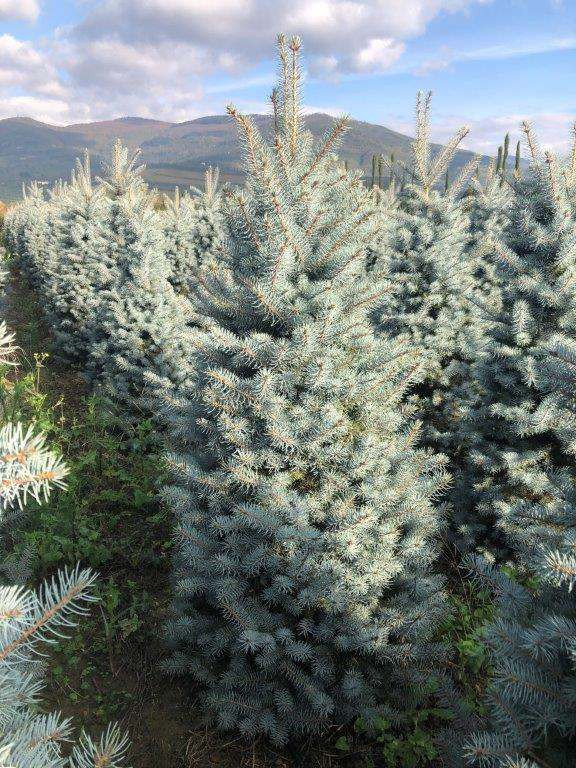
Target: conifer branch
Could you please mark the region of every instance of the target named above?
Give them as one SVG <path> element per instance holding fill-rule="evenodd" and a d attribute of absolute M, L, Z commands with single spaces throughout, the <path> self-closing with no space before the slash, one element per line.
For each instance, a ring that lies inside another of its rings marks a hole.
<path fill-rule="evenodd" d="M 340 249 L 351 239 L 357 231 L 359 227 L 367 222 L 375 215 L 374 211 L 369 211 L 356 221 L 346 230 L 339 237 L 321 257 L 312 263 L 311 268 L 314 269 L 318 269 L 330 261 L 337 252 Z"/>
<path fill-rule="evenodd" d="M 91 571 L 87 570 L 81 572 L 77 570 L 69 574 L 65 572 L 61 577 L 62 583 L 66 583 L 66 588 L 54 601 L 50 601 L 39 616 L 30 624 L 24 627 L 13 640 L 0 647 L 0 662 L 4 662 L 9 655 L 24 647 L 29 646 L 32 640 L 41 636 L 42 632 L 50 628 L 65 610 L 79 610 L 78 601 L 87 598 L 87 591 L 94 582 L 95 578 Z M 55 589 L 54 584 L 51 589 Z"/>
<path fill-rule="evenodd" d="M 296 157 L 297 153 L 300 116 L 298 112 L 299 98 L 299 82 L 300 74 L 298 62 L 299 54 L 301 47 L 301 42 L 299 37 L 293 36 L 290 41 L 289 46 L 292 54 L 291 59 L 291 67 L 292 67 L 290 80 L 291 90 L 291 107 L 292 113 L 290 125 L 290 142 L 291 154 L 293 161 Z"/>
<path fill-rule="evenodd" d="M 300 183 L 303 184 L 316 170 L 320 162 L 328 155 L 347 127 L 349 119 L 345 114 L 336 121 L 328 137 L 320 149 L 316 154 L 312 162 L 307 170 L 300 179 Z"/>
<path fill-rule="evenodd" d="M 547 151 L 545 154 L 545 161 L 548 171 L 548 179 L 553 200 L 557 203 L 559 200 L 558 179 L 556 163 L 553 154 Z"/>
<path fill-rule="evenodd" d="M 522 131 L 524 132 L 531 156 L 534 163 L 538 162 L 540 156 L 540 152 L 537 140 L 534 134 L 531 124 L 527 121 L 523 121 L 521 124 Z"/>
<path fill-rule="evenodd" d="M 572 127 L 572 139 L 570 159 L 570 168 L 572 176 L 576 175 L 576 121 Z"/>
<path fill-rule="evenodd" d="M 427 185 L 431 188 L 445 171 L 452 160 L 461 142 L 469 134 L 469 128 L 464 126 L 460 128 L 444 147 L 435 159 L 433 163 L 427 178 Z"/>
<path fill-rule="evenodd" d="M 242 194 L 232 196 L 235 202 L 236 202 L 241 212 L 248 231 L 255 247 L 259 252 L 261 248 L 261 244 L 253 224 L 248 214 L 245 198 Z"/>
<path fill-rule="evenodd" d="M 416 130 L 415 139 L 413 143 L 413 155 L 419 178 L 426 184 L 428 177 L 429 155 L 429 114 L 432 91 L 426 93 L 419 91 L 417 96 L 416 109 Z"/>
<path fill-rule="evenodd" d="M 456 199 L 466 183 L 469 179 L 479 167 L 480 163 L 480 156 L 475 156 L 462 168 L 455 180 L 450 187 L 450 194 Z"/>
<path fill-rule="evenodd" d="M 280 133 L 279 112 L 279 98 L 278 89 L 274 88 L 271 93 L 270 98 L 273 110 L 274 133 L 277 139 Z"/>

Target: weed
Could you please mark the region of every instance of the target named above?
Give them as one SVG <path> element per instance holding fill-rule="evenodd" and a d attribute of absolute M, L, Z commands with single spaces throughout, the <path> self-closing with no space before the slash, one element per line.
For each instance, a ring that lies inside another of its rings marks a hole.
<path fill-rule="evenodd" d="M 76 393 L 73 409 L 63 396 L 55 399 L 44 391 L 44 378 L 50 371 L 49 355 L 36 355 L 23 359 L 20 369 L 0 368 L 0 404 L 9 419 L 30 423 L 47 434 L 51 445 L 65 456 L 70 471 L 65 492 L 54 494 L 46 504 L 30 504 L 26 518 L 12 522 L 9 533 L 10 562 L 27 561 L 34 582 L 51 575 L 59 568 L 79 562 L 100 572 L 98 607 L 70 636 L 55 643 L 46 679 L 61 707 L 103 723 L 120 715 L 134 694 L 123 688 L 122 665 L 126 661 L 127 649 L 146 646 L 158 621 L 158 612 L 165 601 L 171 544 L 168 514 L 157 502 L 157 490 L 164 478 L 154 427 L 150 420 L 122 429 L 102 398 Z"/>

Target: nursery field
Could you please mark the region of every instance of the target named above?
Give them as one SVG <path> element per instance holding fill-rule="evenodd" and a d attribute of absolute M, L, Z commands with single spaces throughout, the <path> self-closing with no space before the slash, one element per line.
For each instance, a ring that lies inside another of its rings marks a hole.
<path fill-rule="evenodd" d="M 522 124 L 524 142 L 512 147 L 506 135 L 493 161 L 457 156 L 466 128 L 441 148 L 430 143 L 431 94 L 419 93 L 411 152 L 398 158 L 370 147 L 372 171 L 353 167 L 341 153 L 348 125 L 344 116 L 316 136 L 301 114 L 300 38 L 278 37 L 279 83 L 270 96 L 273 117 L 266 124 L 229 107 L 243 161 L 239 183 L 209 167 L 200 187 L 162 197 L 147 183 L 140 153 L 118 139 L 102 165 L 84 153 L 65 182 L 29 185 L 22 200 L 4 212 L 2 322 L 0 334 L 0 768 L 573 768 L 576 747 L 576 138 L 568 158 L 541 151 L 533 126 Z"/>

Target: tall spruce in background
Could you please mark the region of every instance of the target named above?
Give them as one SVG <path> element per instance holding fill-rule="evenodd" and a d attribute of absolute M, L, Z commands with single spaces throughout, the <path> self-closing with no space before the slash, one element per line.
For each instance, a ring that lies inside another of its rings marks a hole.
<path fill-rule="evenodd" d="M 182 402 L 174 427 L 172 463 L 176 483 L 165 492 L 176 514 L 179 544 L 176 562 L 177 616 L 167 629 L 174 652 L 168 668 L 191 676 L 204 685 L 203 707 L 222 729 L 238 728 L 244 735 L 265 734 L 277 743 L 362 714 L 369 718 L 384 708 L 397 721 L 414 702 L 422 676 L 437 656 L 432 637 L 444 604 L 440 581 L 429 572 L 435 553 L 431 540 L 439 521 L 430 500 L 446 482 L 441 460 L 413 448 L 419 429 L 402 414 L 401 401 L 419 366 L 412 349 L 374 334 L 367 315 L 379 293 L 365 271 L 366 248 L 375 236 L 376 223 L 371 194 L 331 156 L 346 125 L 340 119 L 318 148 L 301 125 L 299 94 L 299 39 L 279 38 L 282 84 L 274 99 L 277 127 L 272 148 L 266 145 L 251 120 L 230 109 L 244 136 L 248 177 L 246 191 L 235 193 L 225 211 L 230 236 L 219 261 L 203 274 L 197 295 L 208 326 L 195 334 L 197 375 L 191 400 Z"/>
<path fill-rule="evenodd" d="M 49 206 L 42 186 L 35 182 L 23 189 L 23 199 L 20 204 L 9 209 L 6 215 L 4 223 L 4 236 L 10 252 L 18 257 L 19 267 L 29 283 L 35 287 L 42 286 L 42 263 L 50 243 Z"/>
<path fill-rule="evenodd" d="M 187 324 L 190 308 L 184 297 L 177 297 L 168 279 L 170 270 L 166 255 L 162 223 L 141 176 L 141 168 L 135 168 L 137 155 L 130 156 L 128 150 L 117 141 L 111 162 L 103 179 L 103 184 L 110 198 L 107 218 L 108 262 L 110 266 L 110 288 L 103 292 L 93 317 L 93 343 L 91 347 L 90 372 L 106 393 L 129 414 L 147 416 L 156 410 L 156 398 L 167 396 L 185 384 L 188 378 L 190 353 Z"/>
<path fill-rule="evenodd" d="M 504 170 L 491 163 L 483 174 L 479 173 L 471 179 L 466 197 L 460 203 L 468 222 L 468 237 L 466 247 L 466 260 L 472 271 L 472 280 L 463 289 L 461 300 L 468 305 L 467 310 L 468 320 L 462 329 L 460 348 L 447 370 L 447 385 L 435 393 L 433 416 L 427 420 L 428 436 L 433 446 L 450 455 L 454 479 L 450 494 L 453 530 L 459 548 L 474 547 L 485 532 L 484 523 L 480 520 L 478 526 L 469 512 L 475 509 L 481 494 L 476 475 L 468 472 L 470 456 L 475 454 L 481 441 L 476 420 L 483 421 L 482 408 L 486 401 L 486 390 L 478 373 L 478 367 L 491 367 L 493 349 L 490 343 L 492 322 L 503 312 L 503 288 L 508 278 L 499 262 L 498 245 L 503 239 L 509 225 L 509 216 L 514 194 Z"/>
<path fill-rule="evenodd" d="M 549 153 L 542 159 L 529 126 L 524 126 L 534 163 L 528 176 L 516 185 L 517 194 L 507 246 L 500 249 L 501 257 L 513 277 L 506 295 L 509 316 L 494 326 L 494 352 L 498 354 L 489 379 L 493 385 L 491 405 L 484 412 L 492 418 L 493 431 L 483 433 L 492 443 L 488 461 L 481 465 L 487 469 L 495 516 L 515 560 L 515 581 L 476 562 L 480 575 L 492 584 L 499 599 L 500 610 L 497 621 L 487 629 L 487 642 L 492 654 L 493 675 L 488 691 L 492 729 L 473 738 L 467 749 L 469 760 L 483 766 L 533 765 L 572 766 L 576 747 L 576 499 L 575 441 L 576 323 L 576 151 L 570 164 L 563 166 Z"/>
<path fill-rule="evenodd" d="M 497 172 L 494 163 L 490 162 L 483 174 L 479 173 L 471 179 L 468 192 L 462 203 L 468 218 L 468 247 L 476 272 L 476 295 L 485 296 L 489 303 L 495 285 L 500 285 L 504 277 L 498 270 L 498 257 L 494 249 L 494 243 L 502 240 L 509 218 L 509 212 L 513 197 L 513 191 L 505 171 Z"/>
<path fill-rule="evenodd" d="M 472 444 L 460 479 L 472 490 L 473 506 L 462 506 L 462 527 L 468 531 L 472 542 L 505 551 L 507 543 L 497 535 L 505 531 L 507 518 L 529 503 L 541 503 L 543 511 L 559 499 L 550 470 L 561 469 L 571 462 L 554 434 L 556 415 L 551 402 L 536 385 L 538 355 L 543 347 L 560 331 L 572 332 L 576 295 L 572 281 L 576 258 L 576 226 L 573 213 L 574 198 L 563 171 L 551 156 L 542 160 L 529 125 L 523 125 L 533 157 L 530 173 L 513 181 L 514 197 L 502 235 L 493 239 L 492 246 L 502 278 L 499 300 L 485 307 L 489 331 L 484 352 L 478 355 L 473 370 L 481 395 L 464 424 Z"/>
<path fill-rule="evenodd" d="M 418 415 L 423 421 L 423 444 L 447 453 L 455 469 L 467 437 L 460 424 L 470 400 L 468 388 L 474 389 L 469 367 L 485 332 L 486 322 L 477 300 L 483 294 L 486 282 L 481 252 L 471 243 L 470 222 L 461 193 L 470 175 L 478 165 L 478 160 L 473 158 L 444 190 L 438 188 L 467 129 L 461 129 L 436 156 L 432 158 L 429 134 L 430 94 L 419 93 L 416 114 L 416 134 L 412 149 L 412 167 L 403 172 L 409 176 L 396 193 L 394 182 L 387 195 L 381 197 L 382 233 L 373 258 L 373 269 L 376 274 L 389 276 L 388 284 L 383 287 L 382 300 L 373 316 L 378 331 L 404 341 L 420 350 L 425 362 L 426 374 L 414 397 Z M 455 508 L 452 514 L 457 517 L 463 496 L 459 493 L 451 493 L 450 500 Z M 456 490 L 460 484 L 456 474 Z"/>
<path fill-rule="evenodd" d="M 182 196 L 176 187 L 173 199 L 165 196 L 165 212 L 163 216 L 164 233 L 166 245 L 166 255 L 171 268 L 170 281 L 177 293 L 190 294 L 191 285 L 197 277 L 198 270 L 201 264 L 215 258 L 221 242 L 221 202 L 218 187 L 218 172 L 211 168 L 206 171 L 204 190 L 192 188 L 193 196 L 186 193 Z"/>
<path fill-rule="evenodd" d="M 196 227 L 192 234 L 192 240 L 198 264 L 207 263 L 216 258 L 219 252 L 223 235 L 221 209 L 222 201 L 221 197 L 222 191 L 219 187 L 219 169 L 209 168 L 205 171 L 204 189 L 192 188 L 197 215 Z"/>
<path fill-rule="evenodd" d="M 379 256 L 387 263 L 396 287 L 386 295 L 377 313 L 376 322 L 383 331 L 407 340 L 423 351 L 427 364 L 429 381 L 434 384 L 447 380 L 443 372 L 464 346 L 463 334 L 470 321 L 471 309 L 464 296 L 474 287 L 474 266 L 467 253 L 468 232 L 466 218 L 459 203 L 458 197 L 467 178 L 477 164 L 475 159 L 465 167 L 444 195 L 436 188 L 468 130 L 462 128 L 438 155 L 432 159 L 429 136 L 429 112 L 431 95 L 419 93 L 416 112 L 416 137 L 412 145 L 413 161 L 410 180 L 399 194 L 395 225 L 390 230 L 390 237 Z"/>
<path fill-rule="evenodd" d="M 194 237 L 197 221 L 197 212 L 194 199 L 187 193 L 181 194 L 177 186 L 172 197 L 164 196 L 164 206 L 163 223 L 166 255 L 170 269 L 169 280 L 177 293 L 188 295 L 190 291 L 190 284 L 194 279 L 199 267 L 198 256 L 194 241 Z"/>
<path fill-rule="evenodd" d="M 114 265 L 110 259 L 106 226 L 109 202 L 102 187 L 94 184 L 91 177 L 90 159 L 86 152 L 83 162 L 78 161 L 70 182 L 52 204 L 53 238 L 50 249 L 53 259 L 44 263 L 41 290 L 57 353 L 69 361 L 85 364 L 88 358 L 90 346 L 93 342 L 93 319 L 103 291 L 110 286 L 110 275 Z"/>

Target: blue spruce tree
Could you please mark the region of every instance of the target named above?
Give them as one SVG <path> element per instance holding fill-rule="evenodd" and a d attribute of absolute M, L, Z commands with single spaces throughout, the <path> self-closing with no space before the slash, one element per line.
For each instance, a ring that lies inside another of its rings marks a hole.
<path fill-rule="evenodd" d="M 171 269 L 169 280 L 177 293 L 190 294 L 191 288 L 201 264 L 215 258 L 221 243 L 221 202 L 218 187 L 218 172 L 210 168 L 205 172 L 205 185 L 204 190 L 192 188 L 193 196 L 187 194 L 181 195 L 176 187 L 173 199 L 165 197 L 165 212 L 163 217 L 166 253 Z"/>
<path fill-rule="evenodd" d="M 171 403 L 173 484 L 165 492 L 177 518 L 176 616 L 166 631 L 174 652 L 168 665 L 171 672 L 190 675 L 203 686 L 203 707 L 219 727 L 249 735 L 264 734 L 277 744 L 361 714 L 369 719 L 385 711 L 397 722 L 418 697 L 418 684 L 440 653 L 433 640 L 439 616 L 445 611 L 441 580 L 431 573 L 439 515 L 430 501 L 447 482 L 442 460 L 414 447 L 419 430 L 402 409 L 406 390 L 418 376 L 420 363 L 411 347 L 375 334 L 368 314 L 382 293 L 365 271 L 367 248 L 376 236 L 378 215 L 358 175 L 349 175 L 332 154 L 346 125 L 340 119 L 318 148 L 302 127 L 299 106 L 299 39 L 279 40 L 282 83 L 274 98 L 277 124 L 272 146 L 267 146 L 251 119 L 229 108 L 244 136 L 248 178 L 245 191 L 232 193 L 224 209 L 228 236 L 220 258 L 201 273 L 196 297 L 206 325 L 195 331 L 195 374 L 190 396 Z"/>
<path fill-rule="evenodd" d="M 384 224 L 372 267 L 376 274 L 389 277 L 383 289 L 383 298 L 374 314 L 374 322 L 379 331 L 405 341 L 421 350 L 426 364 L 426 377 L 414 394 L 414 402 L 423 424 L 423 443 L 449 455 L 456 477 L 450 496 L 454 529 L 462 529 L 461 512 L 468 502 L 458 469 L 469 444 L 465 423 L 467 412 L 475 401 L 478 388 L 469 368 L 483 347 L 488 324 L 485 317 L 485 305 L 495 288 L 495 282 L 485 254 L 484 235 L 471 229 L 482 221 L 483 231 L 494 227 L 491 206 L 497 209 L 498 203 L 485 200 L 484 189 L 480 188 L 473 204 L 462 193 L 472 173 L 478 166 L 478 159 L 474 158 L 462 168 L 451 185 L 441 190 L 440 182 L 468 129 L 462 128 L 447 145 L 433 156 L 429 135 L 430 94 L 420 93 L 417 100 L 416 117 L 416 134 L 412 149 L 412 167 L 404 171 L 409 177 L 396 194 L 393 186 L 386 195 L 377 190 Z"/>
<path fill-rule="evenodd" d="M 109 204 L 103 187 L 94 184 L 91 177 L 90 160 L 87 152 L 82 163 L 78 161 L 70 182 L 52 204 L 53 237 L 49 250 L 55 258 L 45 261 L 42 282 L 40 286 L 57 353 L 69 361 L 86 364 L 94 335 L 93 325 L 102 292 L 110 286 L 110 276 L 114 265 L 110 259 L 106 226 Z"/>
<path fill-rule="evenodd" d="M 554 765 L 563 768 L 574 764 L 576 720 L 576 478 L 573 435 L 576 331 L 576 288 L 576 152 L 570 165 L 561 166 L 551 154 L 542 159 L 529 126 L 524 126 L 534 162 L 530 174 L 516 185 L 516 197 L 507 244 L 499 249 L 511 278 L 505 296 L 509 316 L 494 326 L 495 348 L 492 407 L 485 410 L 500 430 L 486 464 L 495 517 L 513 557 L 514 580 L 477 561 L 474 567 L 492 584 L 501 608 L 496 621 L 487 629 L 487 642 L 492 654 L 493 675 L 487 693 L 491 716 L 488 730 L 471 740 L 466 751 L 471 762 L 484 766 Z"/>
<path fill-rule="evenodd" d="M 29 283 L 35 287 L 41 286 L 43 277 L 43 260 L 50 244 L 50 238 L 49 205 L 42 187 L 36 183 L 32 183 L 29 187 L 23 189 L 23 199 L 20 204 L 11 208 L 7 213 L 4 223 L 4 238 L 9 251 L 18 258 L 19 267 Z"/>
<path fill-rule="evenodd" d="M 463 524 L 476 544 L 506 556 L 506 521 L 522 504 L 542 501 L 546 507 L 557 495 L 548 467 L 562 469 L 568 460 L 553 434 L 555 414 L 550 400 L 536 384 L 537 362 L 540 351 L 567 323 L 570 327 L 574 295 L 571 278 L 575 256 L 576 230 L 573 213 L 573 195 L 566 183 L 566 176 L 550 156 L 546 162 L 539 155 L 535 140 L 529 126 L 525 125 L 528 142 L 532 149 L 533 163 L 529 173 L 512 181 L 514 196 L 500 237 L 495 236 L 491 243 L 501 287 L 484 306 L 486 325 L 483 348 L 478 354 L 471 371 L 480 394 L 462 427 L 468 431 L 470 444 L 460 480 L 471 491 L 472 507 L 462 506 Z"/>
<path fill-rule="evenodd" d="M 461 205 L 468 222 L 468 236 L 466 248 L 466 261 L 472 271 L 468 283 L 463 285 L 460 300 L 466 309 L 467 321 L 462 329 L 458 353 L 446 369 L 444 386 L 437 389 L 432 399 L 433 407 L 427 420 L 427 435 L 432 445 L 450 456 L 454 479 L 450 494 L 455 540 L 461 549 L 466 550 L 482 542 L 486 535 L 486 521 L 481 518 L 476 520 L 470 511 L 476 509 L 483 493 L 473 463 L 483 440 L 481 436 L 487 392 L 478 369 L 491 367 L 493 349 L 491 343 L 493 322 L 503 311 L 503 288 L 508 278 L 500 265 L 498 246 L 509 227 L 509 216 L 514 195 L 511 185 L 502 172 L 491 162 L 484 175 L 479 173 L 471 180 L 466 197 L 461 200 Z"/>
<path fill-rule="evenodd" d="M 445 370 L 465 346 L 464 335 L 473 315 L 472 308 L 465 295 L 475 287 L 474 264 L 468 253 L 468 221 L 458 197 L 467 178 L 477 165 L 476 158 L 465 166 L 448 190 L 443 193 L 437 187 L 468 129 L 462 128 L 445 147 L 433 158 L 429 136 L 429 111 L 431 94 L 419 93 L 416 112 L 416 136 L 412 146 L 412 167 L 409 171 L 410 181 L 404 185 L 398 196 L 394 226 L 388 227 L 389 235 L 376 259 L 376 270 L 383 260 L 382 273 L 388 269 L 394 288 L 386 293 L 376 315 L 376 323 L 383 331 L 407 340 L 421 349 L 427 363 L 429 382 L 433 385 L 449 381 Z"/>
<path fill-rule="evenodd" d="M 102 183 L 110 197 L 106 221 L 109 287 L 101 292 L 93 317 L 93 338 L 89 368 L 92 377 L 113 400 L 122 406 L 126 414 L 148 416 L 157 409 L 157 399 L 167 397 L 185 385 L 188 379 L 190 351 L 187 321 L 191 311 L 188 300 L 176 295 L 169 281 L 170 268 L 165 253 L 165 242 L 160 214 L 156 212 L 139 168 L 135 168 L 137 154 L 131 157 L 126 149 L 118 142 Z"/>

